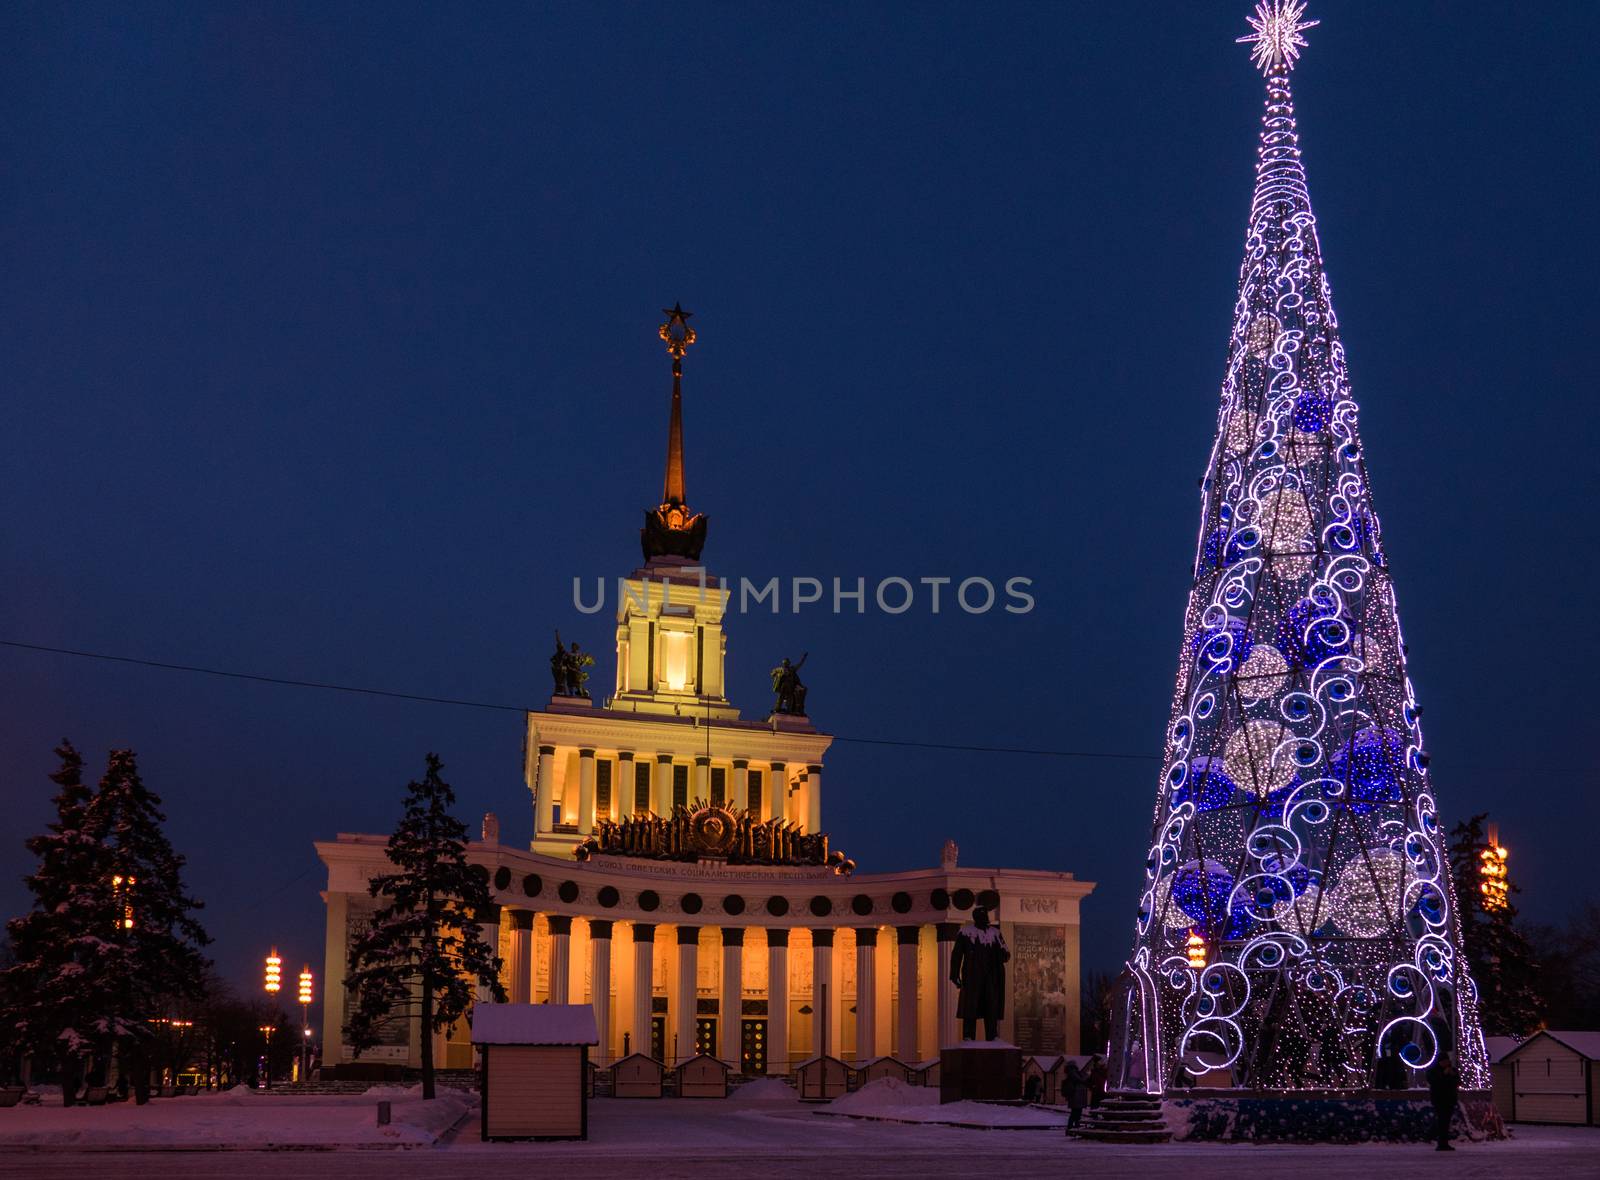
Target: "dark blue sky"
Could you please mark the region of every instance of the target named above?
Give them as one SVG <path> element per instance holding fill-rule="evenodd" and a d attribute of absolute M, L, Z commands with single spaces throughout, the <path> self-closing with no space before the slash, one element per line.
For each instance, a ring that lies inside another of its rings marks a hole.
<path fill-rule="evenodd" d="M 1245 2 L 1200 4 L 354 6 L 9 5 L 0 17 L 0 574 L 3 638 L 450 696 L 533 703 L 544 699 L 552 627 L 600 652 L 599 681 L 610 683 L 610 623 L 571 608 L 571 577 L 624 574 L 636 564 L 639 512 L 658 496 L 669 387 L 657 309 L 681 298 L 702 334 L 685 367 L 689 494 L 712 519 L 707 562 L 729 576 L 1031 576 L 1039 606 L 1032 615 L 738 616 L 729 621 L 731 692 L 749 714 L 767 708 L 766 668 L 804 650 L 815 721 L 845 736 L 1160 753 L 1246 215 L 1262 86 L 1242 46 Z M 1323 3 L 1295 84 L 1303 144 L 1445 816 L 1497 815 L 1530 916 L 1558 920 L 1586 895 L 1596 822 L 1595 444 L 1594 9 L 1586 5 Z M 100 765 L 106 746 L 132 745 L 167 804 L 226 973 L 248 982 L 271 941 L 294 967 L 322 958 L 315 837 L 392 827 L 402 784 L 438 749 L 470 821 L 494 808 L 509 841 L 529 838 L 519 719 L 507 714 L 279 689 L 0 648 L 0 910 L 23 906 L 21 838 L 47 821 L 52 744 L 68 734 Z M 1110 967 L 1125 950 L 1159 767 L 1152 763 L 962 754 L 839 743 L 827 762 L 827 826 L 866 871 L 929 865 L 952 834 L 968 863 L 1071 870 L 1102 885 L 1085 908 L 1086 962 Z"/>

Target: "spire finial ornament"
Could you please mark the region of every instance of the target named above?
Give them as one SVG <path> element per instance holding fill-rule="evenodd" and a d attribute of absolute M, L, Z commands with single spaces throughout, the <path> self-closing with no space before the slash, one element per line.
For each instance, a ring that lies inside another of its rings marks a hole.
<path fill-rule="evenodd" d="M 667 349 L 673 360 L 673 372 L 675 377 L 681 377 L 681 362 L 688 348 L 696 342 L 697 337 L 694 329 L 688 325 L 687 321 L 694 313 L 683 310 L 680 302 L 675 302 L 674 308 L 661 310 L 669 318 L 660 326 L 658 332 L 660 337 L 667 345 Z"/>
<path fill-rule="evenodd" d="M 1258 0 L 1254 15 L 1247 18 L 1254 31 L 1249 35 L 1237 39 L 1237 43 L 1253 44 L 1252 61 L 1265 74 L 1281 63 L 1285 70 L 1293 69 L 1301 49 L 1309 44 L 1301 34 L 1305 30 L 1318 25 L 1320 21 L 1302 21 L 1306 6 L 1304 0 Z"/>
<path fill-rule="evenodd" d="M 703 514 L 693 513 L 687 506 L 684 471 L 681 385 L 683 356 L 698 337 L 687 321 L 693 316 L 677 302 L 672 309 L 661 309 L 668 319 L 657 330 L 672 359 L 673 382 L 667 454 L 661 504 L 657 509 L 646 511 L 641 541 L 647 563 L 661 557 L 698 561 L 704 541 L 707 521 Z"/>

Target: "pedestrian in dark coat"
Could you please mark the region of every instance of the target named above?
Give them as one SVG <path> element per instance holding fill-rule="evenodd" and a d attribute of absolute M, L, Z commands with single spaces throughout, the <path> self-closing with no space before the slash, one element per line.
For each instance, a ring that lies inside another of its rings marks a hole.
<path fill-rule="evenodd" d="M 1425 1072 L 1434 1114 L 1438 1151 L 1453 1151 L 1449 1141 L 1451 1123 L 1459 1099 L 1460 1077 L 1452 1055 L 1441 1051 L 1433 1065 Z"/>
<path fill-rule="evenodd" d="M 1108 1072 L 1106 1062 L 1097 1053 L 1091 1059 L 1088 1077 L 1090 1106 L 1098 1107 L 1105 1098 L 1107 1086 Z"/>
<path fill-rule="evenodd" d="M 1063 1083 L 1065 1089 L 1069 1111 L 1068 1132 L 1080 1125 L 1083 1109 L 1089 1103 L 1090 1090 L 1089 1073 L 1075 1061 L 1068 1061 L 1066 1068 Z"/>

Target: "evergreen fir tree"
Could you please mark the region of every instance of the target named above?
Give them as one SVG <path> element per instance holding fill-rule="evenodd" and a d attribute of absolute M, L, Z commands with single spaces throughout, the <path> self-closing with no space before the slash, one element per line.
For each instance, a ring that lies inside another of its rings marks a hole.
<path fill-rule="evenodd" d="M 369 895 L 387 900 L 351 947 L 346 981 L 352 1007 L 345 1033 L 358 1050 L 376 1045 L 379 1029 L 390 1021 L 415 1019 L 419 1022 L 424 1098 L 435 1097 L 432 1034 L 447 1029 L 468 1012 L 477 986 L 485 987 L 496 1001 L 504 1002 L 497 951 L 480 938 L 478 920 L 492 906 L 486 881 L 466 860 L 467 828 L 448 811 L 455 801 L 452 789 L 440 778 L 441 760 L 429 752 L 424 780 L 408 783 L 404 815 L 387 845 L 388 858 L 397 871 L 371 879 Z"/>
<path fill-rule="evenodd" d="M 45 833 L 26 840 L 25 845 L 38 859 L 38 867 L 24 879 L 35 900 L 30 912 L 6 924 L 16 960 L 4 973 L 4 1027 L 15 1049 L 60 1070 L 65 1103 L 71 1106 L 78 1084 L 96 1050 L 104 1047 L 99 1023 L 107 1002 L 107 982 L 115 953 L 108 856 L 92 806 L 93 794 L 82 782 L 83 759 L 68 740 L 54 750 L 62 764 L 50 777 L 59 789 L 54 799 L 57 815 Z"/>
<path fill-rule="evenodd" d="M 1460 906 L 1463 928 L 1463 950 L 1478 988 L 1478 1005 L 1486 1034 L 1523 1037 L 1543 1026 L 1546 1006 L 1537 981 L 1540 971 L 1533 949 L 1516 924 L 1517 911 L 1508 896 L 1520 891 L 1508 878 L 1505 884 L 1506 896 L 1503 901 L 1492 901 L 1479 887 L 1484 853 L 1492 848 L 1485 834 L 1486 814 L 1480 814 L 1454 826 L 1449 853 L 1455 877 L 1460 884 Z"/>
<path fill-rule="evenodd" d="M 151 1020 L 160 1017 L 174 1002 L 203 998 L 208 961 L 200 949 L 210 940 L 194 915 L 203 904 L 187 894 L 182 878 L 185 858 L 175 852 L 163 829 L 165 819 L 160 798 L 143 784 L 133 750 L 112 750 L 107 771 L 88 810 L 90 824 L 104 842 L 112 911 L 112 949 L 104 958 L 116 965 L 105 980 L 106 1003 L 96 1027 L 121 1053 L 141 1103 L 147 1095 Z"/>

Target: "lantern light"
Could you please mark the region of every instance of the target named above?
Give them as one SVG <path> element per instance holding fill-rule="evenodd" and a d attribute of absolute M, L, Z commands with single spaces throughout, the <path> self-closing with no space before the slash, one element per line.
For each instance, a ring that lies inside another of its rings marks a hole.
<path fill-rule="evenodd" d="M 1190 931 L 1185 948 L 1189 966 L 1196 970 L 1203 970 L 1207 965 L 1207 950 L 1204 938 L 1197 931 Z"/>
<path fill-rule="evenodd" d="M 308 964 L 299 975 L 298 1001 L 303 1005 L 308 1005 L 313 1002 L 313 974 Z"/>
<path fill-rule="evenodd" d="M 275 996 L 281 990 L 281 958 L 274 946 L 265 961 L 265 991 Z"/>

